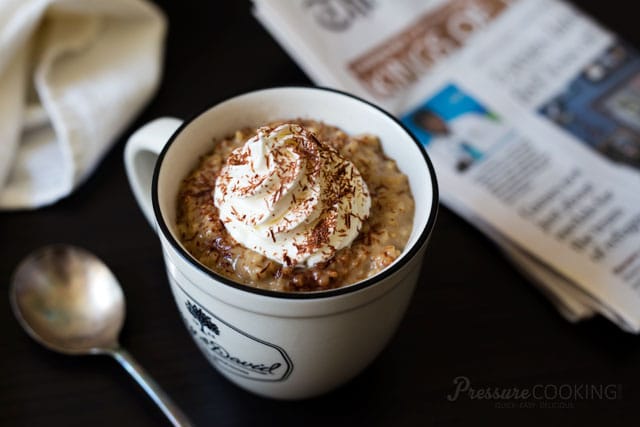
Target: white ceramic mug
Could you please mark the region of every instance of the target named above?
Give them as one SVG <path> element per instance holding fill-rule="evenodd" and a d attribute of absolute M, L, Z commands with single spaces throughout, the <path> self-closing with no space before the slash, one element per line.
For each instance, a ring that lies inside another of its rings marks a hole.
<path fill-rule="evenodd" d="M 326 89 L 287 87 L 260 90 L 235 97 L 212 107 L 187 122 L 172 118 L 162 118 L 145 125 L 130 137 L 125 150 L 125 163 L 129 181 L 140 207 L 160 238 L 170 284 L 176 303 L 195 342 L 214 367 L 229 380 L 250 391 L 267 397 L 287 399 L 306 398 L 326 392 L 344 383 L 361 371 L 380 353 L 392 336 L 404 315 L 418 278 L 427 242 L 434 225 L 438 201 L 435 173 L 424 149 L 397 120 L 375 106 L 350 95 Z M 400 170 L 408 175 L 415 202 L 415 216 L 409 241 L 401 256 L 383 272 L 356 284 L 332 290 L 312 293 L 287 293 L 262 290 L 236 283 L 206 268 L 190 255 L 180 243 L 176 231 L 176 198 L 181 181 L 196 165 L 200 156 L 211 150 L 211 142 L 233 134 L 237 129 L 262 125 L 268 122 L 288 118 L 311 118 L 341 128 L 349 134 L 370 133 L 380 137 L 385 153 L 396 161 Z"/>

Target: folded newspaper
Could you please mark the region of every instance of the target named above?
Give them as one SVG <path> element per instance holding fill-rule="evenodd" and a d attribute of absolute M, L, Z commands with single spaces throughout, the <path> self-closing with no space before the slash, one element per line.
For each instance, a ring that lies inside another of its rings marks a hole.
<path fill-rule="evenodd" d="M 426 147 L 436 168 L 443 203 L 487 234 L 550 299 L 565 317 L 573 322 L 601 313 L 626 331 L 640 333 L 640 83 L 640 56 L 637 51 L 563 0 L 254 0 L 254 14 L 316 84 L 341 89 L 372 101 L 396 115 Z"/>
<path fill-rule="evenodd" d="M 373 102 L 394 113 L 427 148 L 437 171 L 443 203 L 491 237 L 515 263 L 551 300 L 566 318 L 575 322 L 601 313 L 626 331 L 640 333 L 640 163 L 640 56 L 637 51 L 563 0 L 254 0 L 254 14 L 316 84 L 345 90 Z"/>

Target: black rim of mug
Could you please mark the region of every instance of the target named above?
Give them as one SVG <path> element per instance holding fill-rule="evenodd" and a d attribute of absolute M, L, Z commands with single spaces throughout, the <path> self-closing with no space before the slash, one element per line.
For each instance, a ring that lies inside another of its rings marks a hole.
<path fill-rule="evenodd" d="M 434 168 L 426 150 L 413 134 L 395 117 L 380 107 L 366 100 L 346 92 L 331 88 L 312 86 L 281 86 L 260 89 L 255 91 L 242 93 L 228 98 L 204 109 L 183 122 L 179 128 L 173 133 L 159 155 L 155 165 L 152 181 L 152 202 L 155 217 L 161 232 L 174 249 L 184 260 L 217 281 L 242 291 L 282 299 L 322 299 L 355 292 L 371 286 L 382 281 L 399 270 L 410 260 L 414 257 L 426 241 L 433 230 L 437 214 L 439 202 L 438 187 Z M 280 89 L 293 89 L 316 90 L 335 93 L 357 100 L 374 108 L 389 118 L 406 133 L 417 146 L 422 154 L 430 176 L 432 187 L 432 202 L 428 220 L 419 237 L 409 250 L 394 264 L 380 273 L 354 284 L 328 290 L 291 292 L 275 291 L 258 288 L 236 282 L 213 271 L 198 261 L 182 247 L 169 229 L 161 213 L 158 194 L 158 183 L 160 171 L 166 154 L 184 128 L 188 126 L 199 117 L 216 106 L 253 92 L 259 92 Z"/>

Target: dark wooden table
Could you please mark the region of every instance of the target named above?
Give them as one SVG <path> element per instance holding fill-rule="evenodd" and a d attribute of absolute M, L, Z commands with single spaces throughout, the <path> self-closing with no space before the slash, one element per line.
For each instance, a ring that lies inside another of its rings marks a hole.
<path fill-rule="evenodd" d="M 364 373 L 341 389 L 319 398 L 297 402 L 272 401 L 251 395 L 230 384 L 210 367 L 187 335 L 170 295 L 158 241 L 133 200 L 123 169 L 122 154 L 124 141 L 135 128 L 156 117 L 168 115 L 184 118 L 234 94 L 272 85 L 309 84 L 308 79 L 251 15 L 249 2 L 159 1 L 169 19 L 164 80 L 154 100 L 129 128 L 90 179 L 75 194 L 53 206 L 35 211 L 0 213 L 0 276 L 6 296 L 0 300 L 0 426 L 156 426 L 168 424 L 159 411 L 116 362 L 106 357 L 72 357 L 55 354 L 39 346 L 22 331 L 12 315 L 6 293 L 12 271 L 20 259 L 36 247 L 57 241 L 85 246 L 106 261 L 122 283 L 128 301 L 127 320 L 120 341 L 158 381 L 197 425 L 228 426 L 262 425 L 293 426 L 381 426 L 518 424 L 523 425 L 637 425 L 640 399 L 640 339 L 599 318 L 576 325 L 569 324 L 503 257 L 489 240 L 446 208 L 441 210 L 418 287 L 408 313 L 392 343 Z M 474 388 L 517 388 L 521 389 L 573 387 L 575 399 L 527 400 L 532 404 L 501 409 L 494 400 L 472 400 L 466 394 L 451 402 L 446 397 L 454 393 L 454 378 L 467 376 Z M 637 14 L 628 12 L 628 1 L 577 1 L 583 8 L 638 47 Z M 612 385 L 606 397 L 580 399 L 581 389 Z"/>

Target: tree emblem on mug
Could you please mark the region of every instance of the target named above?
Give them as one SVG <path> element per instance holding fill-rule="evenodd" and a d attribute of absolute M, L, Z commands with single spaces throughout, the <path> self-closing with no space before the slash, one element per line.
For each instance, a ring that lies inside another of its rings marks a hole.
<path fill-rule="evenodd" d="M 186 306 L 188 311 L 199 324 L 200 325 L 200 329 L 203 334 L 207 334 L 211 336 L 216 335 L 221 335 L 218 326 L 212 321 L 210 316 L 208 315 L 200 308 L 188 301 L 186 301 Z"/>

